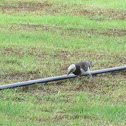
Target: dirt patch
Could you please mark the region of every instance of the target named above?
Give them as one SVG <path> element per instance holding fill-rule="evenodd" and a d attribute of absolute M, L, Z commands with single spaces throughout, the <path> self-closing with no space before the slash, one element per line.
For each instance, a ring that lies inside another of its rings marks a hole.
<path fill-rule="evenodd" d="M 9 10 L 14 9 L 18 10 L 19 8 L 19 10 L 23 9 L 31 11 L 38 10 L 40 10 L 44 8 L 44 7 L 48 7 L 52 6 L 52 3 L 48 2 L 49 1 L 45 1 L 43 2 L 20 2 L 16 4 L 18 5 L 10 5 L 4 6 L 0 6 L 3 10 L 5 9 Z"/>
<path fill-rule="evenodd" d="M 23 49 L 21 48 L 8 47 L 6 47 L 3 52 L 2 54 L 4 55 L 9 54 L 20 55 L 24 55 Z"/>
<path fill-rule="evenodd" d="M 48 2 L 49 1 L 46 1 L 42 2 L 19 2 L 18 7 L 23 8 L 40 8 L 45 7 L 52 6 L 52 3 Z"/>
<path fill-rule="evenodd" d="M 68 29 L 64 29 L 72 32 L 76 32 L 80 33 L 85 32 L 92 33 L 96 33 L 97 31 L 97 29 L 88 29 L 76 28 L 66 28 Z"/>
<path fill-rule="evenodd" d="M 43 25 L 29 24 L 21 24 L 22 28 L 24 27 L 24 28 L 28 27 L 26 28 L 31 28 L 35 29 L 40 28 L 40 29 L 48 31 L 49 30 L 53 31 L 62 30 L 62 28 L 65 32 L 69 31 L 68 32 L 70 31 L 72 34 L 70 35 L 74 34 L 74 32 L 80 33 L 84 33 L 82 32 L 87 33 L 93 34 L 97 33 L 98 34 L 108 35 L 112 36 L 110 35 L 117 36 L 122 36 L 126 35 L 126 29 L 104 29 L 105 32 L 99 31 L 97 30 L 99 29 L 89 29 L 75 28 L 68 28 L 64 29 L 60 26 L 47 26 Z M 63 35 L 63 32 L 62 33 Z"/>
<path fill-rule="evenodd" d="M 47 54 L 42 50 L 44 48 L 37 47 L 27 48 L 23 47 L 25 48 L 21 47 L 23 48 L 19 47 L 12 46 L 8 47 L 4 48 L 5 49 L 1 51 L 2 55 L 15 55 L 21 57 L 27 54 L 27 55 L 32 56 L 36 56 L 34 57 L 42 59 L 48 56 L 50 56 L 51 58 L 52 54 L 51 56 Z"/>
<path fill-rule="evenodd" d="M 59 113 L 55 116 L 54 120 L 59 122 L 60 121 L 64 120 L 65 119 L 81 119 L 79 118 L 86 119 L 94 119 L 94 116 L 90 116 L 89 114 L 89 116 L 76 114 L 69 114 L 63 113 Z"/>
<path fill-rule="evenodd" d="M 5 6 L 0 6 L 2 13 L 12 14 L 22 11 L 33 12 L 40 11 L 41 13 L 44 12 L 53 13 L 57 12 L 56 9 L 51 9 L 52 5 L 53 4 L 47 1 L 43 1 L 45 2 L 18 2 L 17 4 L 13 5 L 14 4 L 9 4 Z M 38 14 L 37 12 L 36 14 Z"/>
<path fill-rule="evenodd" d="M 126 30 L 124 29 L 110 29 L 106 32 L 102 32 L 99 34 L 110 35 L 122 36 L 126 35 Z"/>
<path fill-rule="evenodd" d="M 72 14 L 79 15 L 77 14 L 82 15 L 88 15 L 95 16 L 102 15 L 110 17 L 108 18 L 116 19 L 120 19 L 125 20 L 126 18 L 126 10 L 121 10 L 107 9 L 102 10 L 104 9 L 96 9 L 90 10 L 86 9 L 76 10 L 78 9 L 73 9 L 71 12 Z"/>
<path fill-rule="evenodd" d="M 33 24 L 20 24 L 22 27 L 27 28 L 25 27 L 36 29 L 37 28 L 41 28 L 43 30 L 50 30 L 57 29 L 55 30 L 60 29 L 61 29 L 61 27 L 55 26 L 46 26 L 48 25 L 44 26 L 46 25 Z"/>
<path fill-rule="evenodd" d="M 83 33 L 82 32 L 93 34 L 95 33 L 100 34 L 109 35 L 118 36 L 122 36 L 126 35 L 126 30 L 124 29 L 105 29 L 103 30 L 107 32 L 102 32 L 97 30 L 99 29 L 84 29 L 72 28 L 68 28 L 70 29 L 66 29 L 73 32 Z"/>

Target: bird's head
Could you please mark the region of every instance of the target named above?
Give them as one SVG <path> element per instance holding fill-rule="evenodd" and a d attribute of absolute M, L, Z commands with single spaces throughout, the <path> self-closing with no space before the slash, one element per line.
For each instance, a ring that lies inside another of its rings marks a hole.
<path fill-rule="evenodd" d="M 71 64 L 68 68 L 68 70 L 67 77 L 72 71 L 73 73 L 76 69 L 76 68 L 75 64 Z"/>

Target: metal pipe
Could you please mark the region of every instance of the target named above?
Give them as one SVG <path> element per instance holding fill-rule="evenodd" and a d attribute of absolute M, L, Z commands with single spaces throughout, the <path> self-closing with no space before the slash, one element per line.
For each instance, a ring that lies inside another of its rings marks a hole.
<path fill-rule="evenodd" d="M 43 83 L 55 81 L 67 79 L 76 77 L 76 75 L 70 74 L 69 76 L 65 75 L 60 76 L 52 77 L 41 79 L 27 81 L 21 82 L 10 84 L 2 85 L 0 86 L 0 90 L 4 89 L 17 87 L 24 86 L 32 85 L 38 83 Z M 123 70 L 126 69 L 126 66 L 120 66 L 122 67 L 117 67 L 104 69 L 91 71 L 91 74 L 94 75 L 104 73 L 110 72 Z M 88 74 L 83 75 L 85 76 Z"/>

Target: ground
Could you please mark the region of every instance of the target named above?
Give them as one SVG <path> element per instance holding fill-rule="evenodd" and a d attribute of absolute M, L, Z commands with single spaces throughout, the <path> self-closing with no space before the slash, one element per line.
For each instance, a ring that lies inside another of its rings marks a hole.
<path fill-rule="evenodd" d="M 90 0 L 86 1 L 82 0 L 66 0 L 62 1 L 58 0 L 50 0 L 46 1 L 42 0 L 1 0 L 0 5 L 0 79 L 1 85 L 18 82 L 68 74 L 67 73 L 67 69 L 70 64 L 78 62 L 82 60 L 92 61 L 91 70 L 95 70 L 109 68 L 119 66 L 126 66 L 126 2 L 125 0 L 96 0 L 98 1 Z M 80 126 L 84 125 L 91 126 L 96 126 L 100 125 L 109 126 L 126 126 L 126 71 L 125 71 L 111 73 L 101 74 L 93 77 L 90 83 L 88 83 L 88 77 L 83 77 L 76 83 L 76 79 L 72 79 L 42 84 L 37 84 L 30 86 L 4 90 L 0 91 L 0 126 L 18 126 L 22 125 L 31 126 L 51 125 L 58 126 L 75 125 Z"/>

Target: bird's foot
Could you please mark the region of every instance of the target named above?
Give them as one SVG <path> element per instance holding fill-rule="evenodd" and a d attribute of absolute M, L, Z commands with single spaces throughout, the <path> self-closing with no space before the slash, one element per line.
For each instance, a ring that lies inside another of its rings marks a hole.
<path fill-rule="evenodd" d="M 76 78 L 76 83 L 79 84 L 80 80 L 80 78 L 82 77 L 78 76 Z"/>
<path fill-rule="evenodd" d="M 89 76 L 88 84 L 89 83 L 91 82 L 92 76 L 93 75 L 89 74 L 90 78 Z"/>

